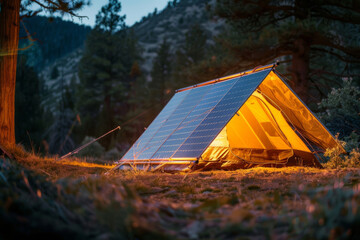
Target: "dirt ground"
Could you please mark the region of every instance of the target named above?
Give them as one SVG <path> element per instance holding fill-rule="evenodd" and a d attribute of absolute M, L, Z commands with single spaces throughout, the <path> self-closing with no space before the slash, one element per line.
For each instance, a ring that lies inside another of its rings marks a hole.
<path fill-rule="evenodd" d="M 36 161 L 19 161 L 23 165 L 46 177 L 53 182 L 63 178 L 83 179 L 100 178 L 113 187 L 119 188 L 125 185 L 132 189 L 141 200 L 143 205 L 150 206 L 165 215 L 168 220 L 160 224 L 166 226 L 171 223 L 173 229 L 179 229 L 176 235 L 186 239 L 210 238 L 223 239 L 237 239 L 237 235 L 253 239 L 284 239 L 293 238 L 306 239 L 313 234 L 323 234 L 314 238 L 327 238 L 333 236 L 341 236 L 343 229 L 339 232 L 338 222 L 344 208 L 351 203 L 356 205 L 359 201 L 360 183 L 360 169 L 321 169 L 301 167 L 271 168 L 260 167 L 249 169 L 241 169 L 234 171 L 216 171 L 181 173 L 170 173 L 131 171 L 108 172 L 115 165 L 103 165 L 74 161 L 57 161 L 49 159 Z M 359 216 L 357 209 L 352 216 L 356 220 Z M 345 236 L 350 236 L 351 232 L 347 231 Z M 307 232 L 301 229 L 308 228 Z"/>
<path fill-rule="evenodd" d="M 125 183 L 132 187 L 142 196 L 147 199 L 152 201 L 169 200 L 173 203 L 183 205 L 187 203 L 191 204 L 198 203 L 214 198 L 225 197 L 236 195 L 245 195 L 250 199 L 255 199 L 262 195 L 268 196 L 274 194 L 279 194 L 286 197 L 293 197 L 295 204 L 298 198 L 297 191 L 303 190 L 305 186 L 314 188 L 323 186 L 332 185 L 342 182 L 344 188 L 353 186 L 360 183 L 360 169 L 322 169 L 303 167 L 295 167 L 273 168 L 258 167 L 249 169 L 241 169 L 233 171 L 226 171 L 222 170 L 214 171 L 198 171 L 187 173 L 169 173 L 157 172 L 125 171 L 109 172 L 115 165 L 105 165 L 73 160 L 58 161 L 51 159 L 37 161 L 27 160 L 20 161 L 21 164 L 33 170 L 38 173 L 46 176 L 53 181 L 63 178 L 70 178 L 87 177 L 98 175 L 109 177 L 109 181 L 120 181 Z"/>

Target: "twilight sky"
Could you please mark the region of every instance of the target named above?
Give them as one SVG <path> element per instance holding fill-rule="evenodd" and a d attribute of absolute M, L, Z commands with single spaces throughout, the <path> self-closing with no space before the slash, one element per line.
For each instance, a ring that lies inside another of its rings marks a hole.
<path fill-rule="evenodd" d="M 122 6 L 121 15 L 126 15 L 125 23 L 129 26 L 133 25 L 137 21 L 141 20 L 142 17 L 148 15 L 148 13 L 153 12 L 156 7 L 159 11 L 166 7 L 169 0 L 120 0 Z M 98 12 L 102 6 L 107 4 L 109 0 L 91 0 L 91 6 L 87 6 L 82 9 L 84 10 L 78 11 L 79 15 L 83 15 L 88 17 L 90 19 L 82 18 L 82 24 L 94 26 L 95 22 L 95 17 Z M 63 20 L 70 20 L 70 17 L 64 16 Z M 73 18 L 74 22 L 81 23 L 80 20 Z"/>

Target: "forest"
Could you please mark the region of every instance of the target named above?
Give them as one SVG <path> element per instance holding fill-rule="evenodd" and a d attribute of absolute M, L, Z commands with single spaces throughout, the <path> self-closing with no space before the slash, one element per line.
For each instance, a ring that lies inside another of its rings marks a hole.
<path fill-rule="evenodd" d="M 304 0 L 255 1 L 241 0 L 172 0 L 161 10 L 156 9 L 130 27 L 125 24 L 126 17 L 120 0 L 106 0 L 96 16 L 95 26 L 90 27 L 61 19 L 65 13 L 75 18 L 85 17 L 77 13 L 90 1 L 42 0 L 0 0 L 0 187 L 0 239 L 39 238 L 124 239 L 355 239 L 359 233 L 360 211 L 360 71 L 360 1 Z M 142 143 L 138 140 L 150 128 L 151 124 L 179 89 L 249 70 L 255 72 L 258 67 L 279 62 L 276 70 L 281 77 L 326 128 L 338 147 L 313 150 L 320 168 L 301 166 L 283 166 L 260 164 L 248 169 L 170 171 L 143 171 L 131 165 L 132 171 L 116 170 L 131 146 Z M 117 127 L 121 127 L 83 149 L 76 150 Z M 17 21 L 18 31 L 11 30 L 8 21 Z M 7 10 L 18 8 L 14 20 Z M 46 12 L 46 16 L 38 14 L 33 5 Z M 74 150 L 70 158 L 58 159 Z M 10 34 L 15 41 L 9 43 Z"/>

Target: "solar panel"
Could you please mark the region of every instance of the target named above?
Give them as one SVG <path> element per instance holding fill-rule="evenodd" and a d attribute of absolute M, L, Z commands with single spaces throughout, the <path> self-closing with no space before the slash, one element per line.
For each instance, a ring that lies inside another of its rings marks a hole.
<path fill-rule="evenodd" d="M 222 82 L 202 87 L 201 88 L 208 89 L 199 102 L 171 135 L 162 145 L 156 153 L 152 157 L 152 159 L 168 159 L 172 157 L 176 151 L 191 134 L 196 128 L 206 117 L 225 95 L 237 80 L 236 78 L 231 80 Z"/>
<path fill-rule="evenodd" d="M 154 154 L 159 148 L 182 122 L 194 108 L 211 86 L 207 87 L 195 88 L 184 92 L 189 92 L 184 99 L 176 108 L 172 113 L 167 119 L 165 123 L 161 125 L 160 129 L 155 133 L 142 152 L 139 154 L 138 159 L 151 159 Z"/>
<path fill-rule="evenodd" d="M 221 100 L 212 110 L 201 123 L 192 133 L 176 152 L 173 156 L 173 158 L 184 158 L 199 157 L 215 138 L 254 91 L 257 87 L 269 73 L 272 69 L 261 71 L 240 77 L 233 86 Z"/>
<path fill-rule="evenodd" d="M 153 121 L 146 130 L 123 157 L 122 160 L 133 160 L 138 159 L 139 155 L 145 150 L 149 142 L 155 134 L 161 127 L 175 110 L 176 108 L 184 99 L 189 93 L 191 91 L 186 91 L 184 92 L 180 92 L 175 94 L 164 108 L 159 114 Z"/>

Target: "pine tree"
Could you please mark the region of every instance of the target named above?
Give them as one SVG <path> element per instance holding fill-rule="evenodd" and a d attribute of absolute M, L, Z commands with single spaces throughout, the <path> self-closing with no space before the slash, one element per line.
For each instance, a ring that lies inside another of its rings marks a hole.
<path fill-rule="evenodd" d="M 85 0 L 68 1 L 62 0 L 53 1 L 51 0 L 0 0 L 0 84 L 0 145 L 15 145 L 15 95 L 16 77 L 17 55 L 19 42 L 20 12 L 21 12 L 30 17 L 38 14 L 41 10 L 33 8 L 32 4 L 39 6 L 43 9 L 47 9 L 50 13 L 59 12 L 63 14 L 67 13 L 77 18 L 76 11 L 82 8 L 85 3 Z"/>
<path fill-rule="evenodd" d="M 310 87 L 316 86 L 320 88 L 325 86 L 319 86 L 317 81 L 320 71 L 311 68 L 311 63 L 317 56 L 334 57 L 338 62 L 359 63 L 360 53 L 359 43 L 354 44 L 341 35 L 344 26 L 353 25 L 358 30 L 352 33 L 359 35 L 360 15 L 360 0 L 348 1 L 300 0 L 283 0 L 279 1 L 261 0 L 250 1 L 244 0 L 219 0 L 217 4 L 217 15 L 227 19 L 231 26 L 227 36 L 222 35 L 222 42 L 226 48 L 230 49 L 233 54 L 234 66 L 237 70 L 249 68 L 269 63 L 279 59 L 291 63 L 287 68 L 292 81 L 292 86 L 304 101 L 310 101 L 308 94 Z M 338 74 L 345 70 L 333 66 L 330 72 Z M 316 78 L 311 78 L 314 74 L 318 74 Z"/>
<path fill-rule="evenodd" d="M 182 44 L 176 52 L 176 58 L 172 75 L 172 80 L 177 88 L 187 86 L 199 81 L 195 75 L 196 70 L 195 68 L 204 60 L 207 53 L 207 37 L 205 31 L 199 24 L 194 24 L 185 35 L 185 39 L 184 44 Z"/>
<path fill-rule="evenodd" d="M 20 57 L 19 62 L 17 66 L 17 72 L 15 108 L 16 113 L 15 118 L 15 124 L 16 128 L 15 131 L 17 140 L 24 145 L 28 147 L 32 145 L 32 143 L 39 147 L 42 139 L 43 128 L 46 124 L 46 119 L 44 119 L 44 110 L 41 105 L 41 82 L 33 68 L 28 66 L 26 57 Z"/>
<path fill-rule="evenodd" d="M 207 37 L 204 29 L 198 24 L 194 24 L 185 35 L 185 43 L 181 48 L 186 56 L 187 56 L 187 61 L 191 63 L 192 64 L 196 64 L 203 60 L 206 53 L 206 47 Z"/>
<path fill-rule="evenodd" d="M 90 33 L 86 42 L 85 51 L 79 66 L 79 74 L 80 82 L 76 107 L 80 114 L 83 121 L 82 129 L 84 129 L 83 136 L 97 136 L 115 127 L 123 119 L 129 108 L 128 100 L 131 84 L 131 79 L 130 74 L 133 63 L 139 59 L 139 50 L 133 33 L 127 29 L 124 22 L 125 16 L 120 15 L 121 5 L 119 1 L 115 0 L 110 0 L 108 4 L 102 7 L 96 18 L 96 24 L 95 29 Z M 108 147 L 112 139 L 102 141 Z"/>
<path fill-rule="evenodd" d="M 151 81 L 149 87 L 151 92 L 150 96 L 151 100 L 154 104 L 160 104 L 162 107 L 166 103 L 167 95 L 171 93 L 170 87 L 171 85 L 170 81 L 171 71 L 172 59 L 172 55 L 170 51 L 170 45 L 165 38 L 157 51 L 157 55 L 153 61 L 153 67 L 151 73 Z"/>

